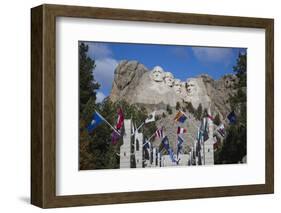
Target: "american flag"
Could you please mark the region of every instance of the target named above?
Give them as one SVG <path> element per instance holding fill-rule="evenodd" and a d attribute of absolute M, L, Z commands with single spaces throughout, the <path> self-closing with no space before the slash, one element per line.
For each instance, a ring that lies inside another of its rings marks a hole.
<path fill-rule="evenodd" d="M 155 133 L 158 138 L 163 138 L 164 136 L 163 132 L 163 128 L 159 129 L 157 129 Z"/>

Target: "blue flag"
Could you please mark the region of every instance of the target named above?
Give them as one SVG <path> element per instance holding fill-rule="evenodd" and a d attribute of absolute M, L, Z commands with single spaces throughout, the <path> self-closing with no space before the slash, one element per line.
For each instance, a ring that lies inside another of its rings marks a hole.
<path fill-rule="evenodd" d="M 184 141 L 182 137 L 178 136 L 177 147 L 177 157 L 182 148 L 182 145 Z"/>
<path fill-rule="evenodd" d="M 88 126 L 87 127 L 89 133 L 90 133 L 99 125 L 105 121 L 103 119 L 96 111 L 93 115 L 91 120 Z"/>
<path fill-rule="evenodd" d="M 183 112 L 181 111 L 179 111 L 176 115 L 174 119 L 176 121 L 181 122 L 179 123 L 184 123 L 187 118 Z"/>
<path fill-rule="evenodd" d="M 169 141 L 167 136 L 165 136 L 161 143 L 162 143 L 164 147 L 167 151 L 168 153 L 169 151 Z"/>
<path fill-rule="evenodd" d="M 232 124 L 236 123 L 236 121 L 237 119 L 235 114 L 233 110 L 230 114 L 229 112 L 229 115 L 227 117 L 231 125 Z"/>
<path fill-rule="evenodd" d="M 169 147 L 168 153 L 171 159 L 171 161 L 175 163 L 176 162 L 173 150 L 170 148 Z"/>
<path fill-rule="evenodd" d="M 149 141 L 145 140 L 145 143 L 143 144 L 143 148 L 148 149 L 150 149 L 151 145 Z"/>

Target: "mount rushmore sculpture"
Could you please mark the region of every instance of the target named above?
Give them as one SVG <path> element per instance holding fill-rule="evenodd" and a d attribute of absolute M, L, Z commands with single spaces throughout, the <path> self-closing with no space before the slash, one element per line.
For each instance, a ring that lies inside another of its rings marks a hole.
<path fill-rule="evenodd" d="M 231 94 L 235 91 L 233 86 L 237 79 L 234 75 L 227 75 L 218 80 L 213 80 L 209 75 L 202 75 L 192 78 L 188 78 L 185 82 L 175 78 L 171 72 L 165 71 L 159 66 L 155 66 L 151 71 L 142 64 L 136 61 L 126 61 L 124 60 L 119 63 L 114 72 L 114 79 L 110 96 L 110 100 L 114 102 L 120 100 L 124 100 L 131 104 L 156 105 L 162 104 L 166 105 L 168 104 L 173 107 L 175 107 L 177 103 L 190 102 L 196 109 L 201 104 L 205 108 L 212 106 L 212 110 L 217 112 L 222 115 L 226 113 L 231 109 L 227 101 Z"/>

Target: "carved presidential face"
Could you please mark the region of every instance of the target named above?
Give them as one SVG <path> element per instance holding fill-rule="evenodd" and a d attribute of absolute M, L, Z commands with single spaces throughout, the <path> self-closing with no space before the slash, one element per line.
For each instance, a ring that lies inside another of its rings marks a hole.
<path fill-rule="evenodd" d="M 192 79 L 188 79 L 186 87 L 187 87 L 187 92 L 189 95 L 193 95 L 196 94 L 197 90 L 197 84 L 196 80 Z"/>
<path fill-rule="evenodd" d="M 174 83 L 174 87 L 173 87 L 176 93 L 179 93 L 177 94 L 181 93 L 181 81 L 179 79 L 175 79 Z"/>
<path fill-rule="evenodd" d="M 164 78 L 165 83 L 169 86 L 172 87 L 174 84 L 174 80 L 175 82 L 173 74 L 169 72 L 166 72 Z"/>
<path fill-rule="evenodd" d="M 151 79 L 157 82 L 162 82 L 164 78 L 164 73 L 163 69 L 159 66 L 155 66 L 157 67 L 154 67 L 151 73 Z"/>

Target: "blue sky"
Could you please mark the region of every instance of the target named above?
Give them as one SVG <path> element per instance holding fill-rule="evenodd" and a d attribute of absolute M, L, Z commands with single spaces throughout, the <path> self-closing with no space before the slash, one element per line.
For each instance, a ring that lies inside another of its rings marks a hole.
<path fill-rule="evenodd" d="M 166 45 L 144 44 L 114 43 L 103 42 L 85 42 L 89 47 L 88 55 L 96 61 L 96 68 L 94 71 L 95 80 L 101 84 L 101 88 L 97 92 L 97 100 L 101 101 L 110 94 L 115 69 L 120 60 L 136 60 L 145 65 L 150 70 L 155 66 L 159 65 L 166 71 L 172 72 L 176 79 L 177 78 L 183 81 L 190 77 L 194 77 L 203 74 L 209 74 L 213 79 L 218 79 L 222 76 L 229 73 L 233 73 L 232 68 L 235 64 L 239 52 L 246 53 L 246 48 L 227 48 L 184 46 Z"/>

